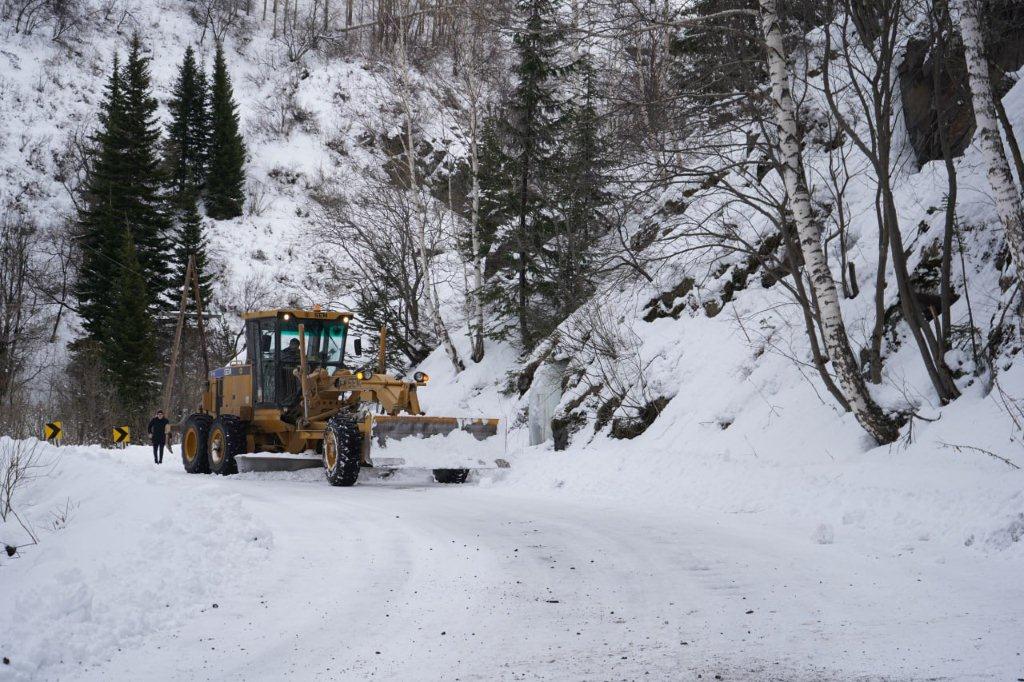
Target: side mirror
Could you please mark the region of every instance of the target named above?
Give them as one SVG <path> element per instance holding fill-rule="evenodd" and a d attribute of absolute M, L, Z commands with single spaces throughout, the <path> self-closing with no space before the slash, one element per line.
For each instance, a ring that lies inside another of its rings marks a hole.
<path fill-rule="evenodd" d="M 358 356 L 362 355 L 362 338 L 356 338 L 353 343 L 354 353 L 357 357 Z"/>

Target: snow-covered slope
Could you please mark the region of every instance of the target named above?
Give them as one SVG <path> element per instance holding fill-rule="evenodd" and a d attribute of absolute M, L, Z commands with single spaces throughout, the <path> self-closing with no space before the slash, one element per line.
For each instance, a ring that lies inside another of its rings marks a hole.
<path fill-rule="evenodd" d="M 482 364 L 456 377 L 440 351 L 422 365 L 436 380 L 423 399 L 444 409 L 484 405 L 509 424 L 511 449 L 521 454 L 511 480 L 515 485 L 589 491 L 613 497 L 661 500 L 667 505 L 786 519 L 808 542 L 862 538 L 884 552 L 900 552 L 930 543 L 965 552 L 1024 552 L 1024 432 L 1024 368 L 1016 342 L 1000 353 L 995 373 L 976 374 L 967 333 L 946 356 L 964 396 L 941 407 L 904 325 L 886 333 L 884 381 L 871 389 L 885 408 L 915 412 L 898 442 L 878 448 L 851 416 L 840 411 L 812 367 L 800 310 L 779 286 L 765 287 L 757 269 L 723 306 L 722 295 L 743 258 L 710 248 L 693 256 L 678 256 L 653 271 L 654 281 L 608 285 L 531 357 L 517 360 L 507 347 L 495 344 Z M 953 324 L 965 330 L 972 319 L 983 345 L 1013 299 L 1014 287 L 1006 288 L 995 265 L 1002 235 L 976 142 L 956 162 L 960 188 L 958 215 L 963 231 L 963 263 L 955 258 L 954 281 L 959 297 L 952 310 Z M 867 346 L 874 318 L 872 295 L 879 234 L 874 209 L 875 188 L 862 156 L 848 142 L 851 176 L 848 188 L 850 259 L 858 272 L 860 295 L 841 301 L 854 349 Z M 911 270 L 934 240 L 941 238 L 947 179 L 941 161 L 917 168 L 907 147 L 894 189 Z M 664 196 L 635 222 L 670 232 L 704 220 L 733 220 L 749 243 L 758 244 L 773 228 L 752 211 L 724 205 L 723 194 L 712 190 L 685 197 L 681 190 Z M 614 407 L 621 393 L 635 408 L 664 397 L 659 416 L 644 433 L 630 440 L 611 437 L 615 420 L 631 413 Z M 560 404 L 553 414 L 570 443 L 564 452 L 553 451 L 553 442 L 529 448 L 529 431 L 537 431 L 537 408 L 552 398 Z M 603 357 L 575 340 L 593 331 L 620 341 L 618 357 Z M 1015 129 L 1024 130 L 1024 84 L 1018 83 L 1003 100 Z M 807 172 L 819 185 L 827 175 L 827 155 L 810 145 Z M 894 306 L 899 299 L 890 274 L 885 305 Z M 681 252 L 698 241 L 681 239 L 667 247 Z M 677 317 L 649 315 L 658 297 L 657 311 L 679 310 Z M 525 376 L 530 389 L 521 396 L 515 386 Z M 684 215 L 664 207 L 689 203 Z M 683 293 L 668 294 L 689 278 Z M 835 239 L 829 255 L 839 262 Z"/>
<path fill-rule="evenodd" d="M 319 278 L 311 264 L 326 248 L 310 235 L 313 207 L 310 192 L 320 187 L 349 198 L 366 189 L 368 179 L 383 177 L 387 144 L 401 135 L 401 112 L 395 94 L 396 80 L 386 67 L 357 58 L 320 59 L 311 53 L 300 62 L 289 61 L 282 43 L 271 38 L 269 24 L 245 32 L 245 41 L 226 37 L 226 55 L 249 157 L 246 215 L 230 221 L 207 221 L 211 260 L 222 273 L 219 297 L 229 309 L 256 290 L 272 303 L 327 303 L 339 293 Z M 191 3 L 181 0 L 128 3 L 126 15 L 93 13 L 69 47 L 50 41 L 43 29 L 29 36 L 13 32 L 12 22 L 0 22 L 0 121 L 0 206 L 17 208 L 47 230 L 65 231 L 64 219 L 75 213 L 69 188 L 75 185 L 74 160 L 96 124 L 98 111 L 115 52 L 125 55 L 131 34 L 137 30 L 150 53 L 154 92 L 166 121 L 166 105 L 186 45 L 192 43 L 209 72 L 213 48 L 213 38 L 190 17 Z M 416 137 L 437 164 L 449 152 L 460 158 L 465 154 L 458 127 L 443 103 L 445 85 L 413 74 L 414 108 L 419 115 Z M 70 336 L 76 332 L 72 318 Z"/>

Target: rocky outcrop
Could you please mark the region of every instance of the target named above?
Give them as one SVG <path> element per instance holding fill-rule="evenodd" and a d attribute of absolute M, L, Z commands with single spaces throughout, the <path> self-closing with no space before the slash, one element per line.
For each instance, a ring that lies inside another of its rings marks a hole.
<path fill-rule="evenodd" d="M 939 58 L 929 37 L 912 38 L 908 43 L 899 74 L 903 113 L 910 140 L 919 165 L 943 158 L 938 132 L 939 113 L 941 109 L 953 155 L 960 157 L 973 137 L 975 123 L 962 46 L 959 36 L 954 34 L 947 47 L 945 58 Z M 1024 62 L 1024 42 L 1019 38 L 1024 30 L 1024 4 L 993 2 L 987 11 L 992 18 L 989 39 L 991 62 L 1000 75 L 1019 69 Z M 1006 77 L 994 78 L 998 97 L 1002 97 L 1012 84 Z"/>

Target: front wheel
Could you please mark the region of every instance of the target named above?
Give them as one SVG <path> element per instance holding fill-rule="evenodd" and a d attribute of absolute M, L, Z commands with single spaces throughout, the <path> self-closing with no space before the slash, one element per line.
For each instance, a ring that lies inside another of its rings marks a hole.
<path fill-rule="evenodd" d="M 209 473 L 208 442 L 210 427 L 213 420 L 209 414 L 196 413 L 188 417 L 185 422 L 183 435 L 181 443 L 182 460 L 185 471 L 192 474 L 201 473 Z"/>
<path fill-rule="evenodd" d="M 328 422 L 324 435 L 323 456 L 326 477 L 331 486 L 354 486 L 359 474 L 362 445 L 362 436 L 355 421 L 347 417 L 337 415 Z"/>
<path fill-rule="evenodd" d="M 210 471 L 215 474 L 226 475 L 237 473 L 237 467 L 234 456 L 246 452 L 246 426 L 238 417 L 230 415 L 221 415 L 213 421 L 209 433 L 209 439 L 208 458 Z"/>
<path fill-rule="evenodd" d="M 436 482 L 442 484 L 464 484 L 468 477 L 469 469 L 433 469 L 433 475 Z"/>

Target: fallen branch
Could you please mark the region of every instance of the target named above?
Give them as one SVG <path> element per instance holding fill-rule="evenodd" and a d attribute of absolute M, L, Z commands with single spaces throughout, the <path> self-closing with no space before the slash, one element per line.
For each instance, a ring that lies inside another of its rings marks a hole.
<path fill-rule="evenodd" d="M 944 441 L 940 441 L 941 445 L 954 449 L 956 452 L 971 451 L 982 453 L 1001 461 L 1016 470 L 1020 470 L 1022 468 L 1005 457 L 986 449 L 974 446 L 962 444 L 956 444 L 948 443 Z"/>

